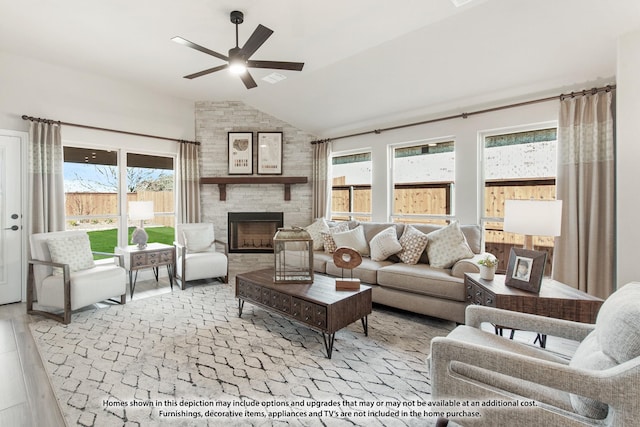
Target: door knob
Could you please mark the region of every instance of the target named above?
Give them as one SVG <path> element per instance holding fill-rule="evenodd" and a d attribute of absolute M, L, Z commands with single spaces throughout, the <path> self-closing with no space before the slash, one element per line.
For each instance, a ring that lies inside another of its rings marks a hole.
<path fill-rule="evenodd" d="M 14 214 L 11 215 L 11 218 L 14 219 L 18 219 L 19 217 L 19 215 L 14 213 Z"/>
<path fill-rule="evenodd" d="M 14 225 L 11 227 L 5 228 L 5 230 L 11 230 L 16 231 L 20 228 L 16 225 Z"/>

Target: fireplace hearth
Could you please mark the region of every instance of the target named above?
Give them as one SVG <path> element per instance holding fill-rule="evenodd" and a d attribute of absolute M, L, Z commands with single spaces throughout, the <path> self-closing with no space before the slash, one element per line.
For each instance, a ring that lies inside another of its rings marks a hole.
<path fill-rule="evenodd" d="M 273 238 L 278 228 L 283 227 L 283 212 L 228 212 L 228 231 L 229 253 L 273 253 Z"/>

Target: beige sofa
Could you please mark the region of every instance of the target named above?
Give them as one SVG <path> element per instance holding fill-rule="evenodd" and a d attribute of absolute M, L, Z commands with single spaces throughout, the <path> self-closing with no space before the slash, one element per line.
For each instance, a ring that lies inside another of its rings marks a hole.
<path fill-rule="evenodd" d="M 397 256 L 393 255 L 384 261 L 374 261 L 364 256 L 362 264 L 353 270 L 353 276 L 372 286 L 373 302 L 418 313 L 462 323 L 465 321 L 465 309 L 467 301 L 464 279 L 464 272 L 479 272 L 478 260 L 484 256 L 484 244 L 481 227 L 477 225 L 461 225 L 460 228 L 473 254 L 472 258 L 457 261 L 450 269 L 434 268 L 429 265 L 426 250 L 417 264 L 411 265 L 401 262 Z M 341 277 L 344 272 L 333 263 L 333 254 L 320 250 L 314 250 L 314 271 L 332 276 Z M 349 226 L 350 230 L 362 224 L 365 238 L 368 242 L 380 232 L 391 226 L 395 227 L 398 239 L 402 236 L 405 225 L 398 223 L 379 223 L 350 221 Z M 427 224 L 412 224 L 415 228 L 427 234 L 441 228 L 443 226 Z M 345 271 L 345 277 L 351 277 L 351 272 Z"/>

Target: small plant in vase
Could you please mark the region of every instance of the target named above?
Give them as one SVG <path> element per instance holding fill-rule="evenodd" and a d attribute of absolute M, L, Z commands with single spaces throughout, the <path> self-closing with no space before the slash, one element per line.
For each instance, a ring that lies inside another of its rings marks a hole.
<path fill-rule="evenodd" d="M 486 254 L 483 258 L 478 261 L 478 263 L 480 266 L 480 278 L 487 280 L 493 280 L 498 263 L 498 259 L 491 254 Z"/>

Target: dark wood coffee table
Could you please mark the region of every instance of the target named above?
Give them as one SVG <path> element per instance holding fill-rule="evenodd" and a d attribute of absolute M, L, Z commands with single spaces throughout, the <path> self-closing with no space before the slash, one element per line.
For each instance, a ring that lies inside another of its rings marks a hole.
<path fill-rule="evenodd" d="M 360 289 L 356 291 L 335 291 L 335 279 L 319 275 L 314 275 L 314 284 L 273 284 L 274 272 L 272 268 L 236 274 L 236 288 L 235 293 L 238 300 L 239 316 L 241 317 L 245 301 L 295 320 L 322 333 L 328 359 L 331 358 L 335 335 L 337 331 L 360 319 L 362 323 L 365 335 L 368 335 L 368 316 L 372 311 L 372 297 L 371 288 L 366 285 L 360 285 Z"/>

